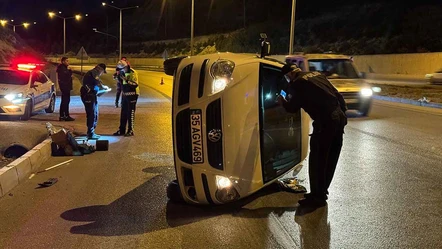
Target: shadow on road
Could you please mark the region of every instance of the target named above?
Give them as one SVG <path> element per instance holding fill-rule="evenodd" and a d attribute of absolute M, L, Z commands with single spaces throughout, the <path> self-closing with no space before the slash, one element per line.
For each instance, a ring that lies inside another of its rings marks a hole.
<path fill-rule="evenodd" d="M 280 192 L 276 184 L 267 187 L 249 197 L 234 203 L 220 206 L 195 206 L 183 203 L 175 203 L 167 200 L 166 193 L 166 185 L 174 178 L 175 174 L 173 170 L 167 169 L 171 166 L 164 166 L 160 167 L 146 168 L 143 172 L 159 174 L 108 205 L 92 206 L 73 209 L 62 213 L 61 217 L 66 220 L 78 222 L 89 222 L 89 223 L 71 227 L 70 232 L 74 234 L 86 234 L 96 236 L 114 236 L 142 234 L 169 228 L 178 227 L 223 215 L 232 215 L 233 217 L 250 218 L 267 218 L 272 212 L 278 216 L 282 215 L 285 211 L 292 211 L 296 210 L 298 198 L 302 195 L 297 195 L 285 192 Z M 246 208 L 246 205 L 264 196 L 278 200 L 277 207 L 272 207 L 275 201 L 265 202 L 267 206 L 254 209 Z"/>

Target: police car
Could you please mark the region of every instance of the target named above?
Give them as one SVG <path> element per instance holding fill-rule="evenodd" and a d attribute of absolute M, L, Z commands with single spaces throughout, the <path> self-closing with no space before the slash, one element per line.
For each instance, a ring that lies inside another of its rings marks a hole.
<path fill-rule="evenodd" d="M 46 113 L 54 113 L 56 96 L 54 89 L 54 83 L 41 71 L 36 68 L 40 65 L 32 64 L 18 64 L 14 66 L 0 66 L 0 116 L 15 116 L 19 117 L 23 120 L 28 120 L 31 116 L 33 112 L 39 111 L 44 109 Z"/>
<path fill-rule="evenodd" d="M 274 58 L 284 61 L 288 63 L 295 64 L 304 71 L 318 71 L 324 74 L 343 96 L 349 109 L 357 110 L 363 116 L 367 116 L 371 108 L 373 91 L 370 86 L 366 84 L 364 79 L 360 77 L 359 73 L 352 61 L 350 57 L 343 55 L 329 53 L 323 54 L 308 54 L 301 53 L 297 54 L 284 56 L 271 56 Z"/>
<path fill-rule="evenodd" d="M 165 72 L 174 76 L 174 82 L 172 112 L 174 155 L 177 180 L 168 185 L 168 198 L 177 199 L 173 191 L 178 191 L 181 198 L 192 204 L 224 204 L 250 195 L 275 181 L 289 171 L 299 172 L 308 150 L 309 116 L 302 110 L 293 114 L 287 113 L 276 101 L 278 95 L 287 83 L 280 71 L 284 64 L 275 60 L 266 59 L 263 55 L 258 56 L 247 54 L 219 53 L 208 55 L 173 58 L 165 61 Z"/>

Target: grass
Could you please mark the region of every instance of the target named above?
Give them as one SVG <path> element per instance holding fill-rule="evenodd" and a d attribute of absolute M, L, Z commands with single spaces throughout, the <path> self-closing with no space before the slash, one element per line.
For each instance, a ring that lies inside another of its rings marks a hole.
<path fill-rule="evenodd" d="M 382 96 L 410 99 L 414 100 L 418 100 L 422 98 L 422 97 L 426 97 L 430 102 L 437 103 L 442 103 L 442 85 L 410 86 L 385 85 L 383 84 L 370 84 L 374 87 L 380 87 L 382 91 L 376 94 Z"/>

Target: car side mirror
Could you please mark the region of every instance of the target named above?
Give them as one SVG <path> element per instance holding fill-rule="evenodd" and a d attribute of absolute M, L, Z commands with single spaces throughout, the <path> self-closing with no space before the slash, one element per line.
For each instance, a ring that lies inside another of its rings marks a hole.
<path fill-rule="evenodd" d="M 260 57 L 263 58 L 266 56 L 270 55 L 270 44 L 267 40 L 267 35 L 265 33 L 261 33 L 260 35 L 261 39 L 260 38 L 261 44 L 261 50 Z"/>
<path fill-rule="evenodd" d="M 39 82 L 33 82 L 31 86 L 32 88 L 36 88 L 40 86 L 41 85 L 43 84 Z"/>

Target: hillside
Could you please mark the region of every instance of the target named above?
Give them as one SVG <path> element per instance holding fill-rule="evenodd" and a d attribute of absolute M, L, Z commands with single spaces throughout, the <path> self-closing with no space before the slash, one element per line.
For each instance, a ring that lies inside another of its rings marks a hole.
<path fill-rule="evenodd" d="M 38 59 L 44 59 L 40 54 L 29 47 L 26 42 L 14 33 L 8 29 L 0 28 L 0 63 L 9 63 L 13 58 L 27 56 L 25 57 L 30 57 Z"/>
<path fill-rule="evenodd" d="M 316 52 L 333 51 L 348 54 L 374 54 L 432 52 L 442 51 L 442 34 L 438 31 L 442 29 L 442 4 L 429 4 L 417 6 L 405 5 L 401 3 L 389 2 L 379 2 L 377 3 L 366 3 L 341 6 L 335 6 L 328 11 L 301 13 L 298 16 L 295 27 L 295 51 Z M 289 14 L 284 18 L 271 18 L 267 16 L 259 23 L 250 24 L 245 28 L 235 29 L 236 31 L 225 32 L 221 35 L 214 34 L 210 35 L 211 29 L 205 29 L 200 25 L 196 25 L 196 51 L 200 52 L 208 49 L 212 51 L 249 52 L 254 52 L 258 50 L 257 43 L 261 32 L 266 32 L 272 43 L 272 52 L 280 54 L 288 53 L 290 27 Z M 164 49 L 168 49 L 169 55 L 188 54 L 190 38 L 182 35 L 181 39 L 161 41 L 151 38 L 144 41 L 126 43 L 124 49 L 129 52 L 160 56 Z M 132 30 L 138 34 L 142 25 L 140 23 Z M 151 29 L 147 32 L 148 25 L 144 27 L 146 36 L 152 35 Z M 222 30 L 218 21 L 213 30 Z M 299 6 L 296 12 L 302 12 Z M 180 24 L 180 30 L 186 29 Z M 212 24 L 208 22 L 205 26 Z"/>

